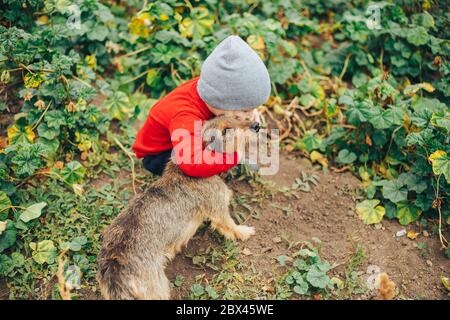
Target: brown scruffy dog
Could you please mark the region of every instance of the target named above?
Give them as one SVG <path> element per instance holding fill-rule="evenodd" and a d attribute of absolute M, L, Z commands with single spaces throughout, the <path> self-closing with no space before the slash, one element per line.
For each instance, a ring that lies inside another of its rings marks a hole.
<path fill-rule="evenodd" d="M 206 220 L 211 221 L 211 226 L 227 238 L 245 240 L 255 233 L 254 228 L 243 225 L 236 225 L 229 213 L 229 204 L 232 197 L 232 192 L 219 176 L 200 179 L 186 176 L 174 162 L 170 161 L 160 179 L 155 182 L 142 193 L 134 197 L 126 208 L 118 215 L 104 232 L 102 246 L 98 259 L 98 279 L 103 297 L 107 299 L 169 299 L 170 295 L 169 281 L 164 271 L 167 262 L 174 257 L 195 233 L 199 226 Z M 202 129 L 203 139 L 206 146 L 219 143 L 217 150 L 230 143 L 234 146 L 233 150 L 237 151 L 239 137 L 228 130 L 237 128 L 246 131 L 255 127 L 255 123 L 232 116 L 220 116 L 206 122 Z M 210 129 L 215 129 L 219 134 L 211 135 Z"/>

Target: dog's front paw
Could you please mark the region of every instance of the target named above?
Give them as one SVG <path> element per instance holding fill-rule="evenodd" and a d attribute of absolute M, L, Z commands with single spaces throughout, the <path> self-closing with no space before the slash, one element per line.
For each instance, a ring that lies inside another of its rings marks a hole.
<path fill-rule="evenodd" d="M 235 235 L 236 233 L 236 238 L 243 241 L 247 240 L 249 237 L 255 234 L 255 228 L 244 225 L 238 225 L 236 228 Z"/>

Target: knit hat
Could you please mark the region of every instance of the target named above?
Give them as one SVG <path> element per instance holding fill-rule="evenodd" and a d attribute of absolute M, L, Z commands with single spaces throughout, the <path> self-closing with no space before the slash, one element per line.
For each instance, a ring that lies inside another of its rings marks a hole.
<path fill-rule="evenodd" d="M 254 108 L 266 102 L 270 95 L 271 89 L 270 78 L 266 67 L 263 62 L 257 54 L 247 43 L 237 36 L 229 36 L 220 43 L 207 58 L 203 64 L 197 88 L 200 96 L 205 102 L 215 108 L 226 110 L 246 110 Z"/>

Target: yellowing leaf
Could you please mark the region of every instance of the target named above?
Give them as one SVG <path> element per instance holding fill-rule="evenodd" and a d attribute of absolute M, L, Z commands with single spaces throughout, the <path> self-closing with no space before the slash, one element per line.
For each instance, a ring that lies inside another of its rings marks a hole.
<path fill-rule="evenodd" d="M 448 183 L 450 183 L 450 159 L 445 151 L 439 150 L 438 150 L 429 156 L 429 159 L 432 164 L 432 169 L 434 174 L 437 175 L 444 175 Z"/>
<path fill-rule="evenodd" d="M 72 186 L 74 193 L 80 196 L 84 193 L 84 189 L 82 185 L 74 183 L 73 185 L 72 183 Z"/>
<path fill-rule="evenodd" d="M 328 167 L 328 160 L 320 153 L 316 151 L 312 151 L 310 155 L 310 158 L 313 163 L 316 162 L 317 162 L 323 166 L 324 168 Z"/>
<path fill-rule="evenodd" d="M 40 16 L 37 20 L 37 24 L 41 25 L 45 25 L 48 24 L 49 20 L 48 16 L 47 15 L 44 15 Z"/>
<path fill-rule="evenodd" d="M 7 70 L 6 70 L 2 72 L 0 77 L 0 81 L 1 83 L 5 84 L 9 83 L 10 79 L 10 72 Z"/>
<path fill-rule="evenodd" d="M 432 161 L 443 156 L 446 156 L 446 152 L 441 150 L 438 150 L 436 151 L 432 154 L 429 156 L 429 160 Z"/>
<path fill-rule="evenodd" d="M 7 221 L 0 221 L 0 236 L 6 229 Z"/>
<path fill-rule="evenodd" d="M 151 86 L 156 83 L 155 80 L 159 77 L 160 73 L 158 69 L 154 68 L 153 69 L 149 69 L 147 72 L 146 81 L 147 85 Z"/>
<path fill-rule="evenodd" d="M 56 254 L 57 250 L 55 246 L 54 245 L 53 241 L 49 240 L 44 240 L 37 243 L 34 242 L 30 242 L 29 245 L 32 250 L 32 257 L 37 263 L 42 264 L 46 263 L 49 264 L 53 263 L 56 259 Z"/>
<path fill-rule="evenodd" d="M 89 68 L 94 69 L 97 67 L 97 60 L 95 55 L 89 55 L 85 57 L 85 60 Z"/>
<path fill-rule="evenodd" d="M 370 175 L 368 171 L 362 171 L 361 173 L 360 171 L 360 176 L 363 181 L 368 182 L 371 180 L 370 177 Z"/>
<path fill-rule="evenodd" d="M 17 141 L 21 141 L 28 140 L 28 142 L 32 143 L 35 137 L 35 133 L 32 131 L 31 126 L 21 127 L 19 127 L 15 125 L 13 125 L 7 129 L 8 140 L 9 144 L 13 144 Z"/>
<path fill-rule="evenodd" d="M 83 151 L 87 151 L 91 149 L 92 145 L 92 142 L 88 140 L 84 140 L 78 144 L 78 149 L 83 152 Z"/>
<path fill-rule="evenodd" d="M 383 206 L 377 205 L 381 202 L 380 201 L 375 199 L 376 200 L 366 200 L 356 205 L 356 210 L 358 215 L 360 219 L 362 219 L 365 224 L 374 224 L 379 223 L 382 219 L 385 213 L 385 209 Z"/>
<path fill-rule="evenodd" d="M 123 120 L 127 115 L 131 113 L 132 106 L 130 106 L 130 102 L 128 97 L 125 93 L 120 91 L 116 91 L 115 93 L 108 98 L 105 102 L 105 106 L 113 118 L 119 120 Z"/>
<path fill-rule="evenodd" d="M 450 279 L 447 277 L 441 276 L 441 281 L 446 290 L 450 292 Z"/>
<path fill-rule="evenodd" d="M 144 38 L 148 36 L 150 32 L 153 28 L 152 23 L 153 19 L 151 17 L 149 13 L 141 13 L 131 19 L 131 21 L 128 26 L 129 27 L 129 31 L 131 34 L 139 36 Z"/>
<path fill-rule="evenodd" d="M 412 85 L 408 85 L 404 90 L 404 94 L 407 95 L 413 96 L 414 95 L 421 89 L 422 89 L 428 92 L 434 92 L 435 90 L 435 89 L 430 83 L 424 82 L 422 83 Z"/>
<path fill-rule="evenodd" d="M 42 74 L 36 73 L 35 74 L 29 73 L 24 77 L 24 83 L 26 88 L 36 88 L 44 81 L 44 77 L 46 77 Z"/>
<path fill-rule="evenodd" d="M 419 234 L 419 233 L 413 231 L 409 231 L 408 230 L 407 237 L 412 240 L 416 239 Z"/>
<path fill-rule="evenodd" d="M 42 214 L 42 209 L 48 204 L 45 202 L 41 202 L 32 205 L 28 207 L 21 213 L 19 218 L 24 222 L 28 222 L 37 218 Z"/>
<path fill-rule="evenodd" d="M 422 8 L 424 11 L 428 11 L 431 7 L 432 5 L 430 0 L 424 0 L 422 4 Z"/>
<path fill-rule="evenodd" d="M 397 203 L 397 217 L 400 224 L 405 225 L 406 225 L 418 219 L 421 214 L 421 211 L 414 204 L 410 204 L 406 201 L 402 201 L 402 202 Z"/>
<path fill-rule="evenodd" d="M 255 50 L 264 50 L 265 48 L 265 44 L 264 39 L 262 36 L 250 35 L 247 39 L 247 44 L 248 42 L 249 46 Z"/>
<path fill-rule="evenodd" d="M 184 19 L 182 21 L 179 25 L 180 32 L 182 37 L 188 38 L 201 39 L 205 35 L 211 32 L 214 22 L 214 16 L 210 14 L 208 10 L 204 7 L 197 7 L 192 9 L 191 16 Z"/>
<path fill-rule="evenodd" d="M 273 110 L 276 114 L 281 115 L 283 115 L 287 112 L 279 105 L 277 104 L 273 106 Z"/>
<path fill-rule="evenodd" d="M 420 84 L 422 89 L 426 90 L 427 92 L 431 92 L 430 93 L 435 91 L 435 88 L 429 83 L 425 82 Z"/>
<path fill-rule="evenodd" d="M 170 17 L 166 14 L 160 14 L 159 16 L 159 20 L 163 21 L 167 21 L 169 18 Z"/>

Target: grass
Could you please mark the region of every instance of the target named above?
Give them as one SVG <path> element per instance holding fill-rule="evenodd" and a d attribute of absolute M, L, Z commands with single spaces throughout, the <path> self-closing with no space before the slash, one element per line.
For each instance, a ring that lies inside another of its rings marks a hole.
<path fill-rule="evenodd" d="M 353 244 L 353 252 L 348 261 L 346 265 L 345 272 L 345 279 L 343 288 L 341 296 L 344 297 L 351 298 L 355 294 L 361 294 L 366 293 L 367 289 L 363 282 L 363 280 L 358 273 L 360 268 L 366 259 L 365 250 L 363 246 L 359 244 Z"/>
<path fill-rule="evenodd" d="M 16 243 L 17 249 L 13 259 L 7 263 L 0 264 L 7 270 L 2 270 L 7 284 L 10 299 L 60 299 L 56 276 L 58 265 L 54 259 L 55 263 L 37 263 L 33 257 L 34 252 L 27 244 L 50 240 L 55 248 L 50 252 L 43 252 L 44 254 L 59 255 L 63 250 L 63 246 L 79 238 L 85 239 L 81 246 L 73 246 L 65 255 L 65 265 L 79 271 L 73 276 L 81 278 L 74 281 L 81 283 L 80 291 L 72 291 L 73 298 L 82 297 L 82 292 L 97 292 L 97 286 L 95 278 L 97 270 L 97 263 L 96 258 L 100 248 L 100 241 L 101 231 L 120 211 L 132 194 L 129 178 L 117 179 L 120 174 L 120 169 L 129 167 L 127 157 L 117 152 L 108 153 L 108 157 L 103 157 L 93 170 L 88 170 L 87 175 L 91 179 L 84 184 L 84 189 L 79 196 L 56 180 L 48 178 L 41 181 L 36 179 L 30 180 L 26 189 L 18 190 L 16 194 L 20 203 L 30 203 L 43 202 L 47 203 L 46 214 L 28 224 L 17 224 L 16 228 L 21 228 L 21 234 Z M 150 175 L 146 175 L 139 178 L 144 182 L 150 179 Z"/>
<path fill-rule="evenodd" d="M 205 250 L 192 257 L 192 264 L 200 268 L 211 270 L 215 272 L 212 276 L 208 277 L 204 272 L 196 277 L 195 282 L 192 286 L 187 298 L 193 299 L 268 299 L 274 297 L 264 289 L 266 284 L 262 275 L 254 270 L 250 264 L 243 261 L 240 257 L 239 249 L 236 243 L 232 241 L 222 239 L 220 245 L 210 246 Z"/>

